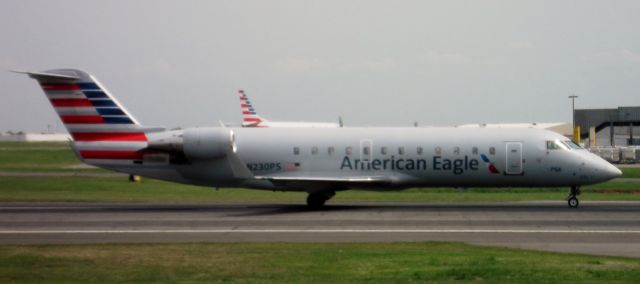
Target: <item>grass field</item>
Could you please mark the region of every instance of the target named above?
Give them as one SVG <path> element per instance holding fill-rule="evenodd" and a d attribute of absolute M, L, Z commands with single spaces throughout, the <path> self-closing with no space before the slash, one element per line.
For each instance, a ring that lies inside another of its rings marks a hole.
<path fill-rule="evenodd" d="M 640 178 L 640 167 L 636 167 L 634 168 L 623 168 L 621 169 L 623 173 L 622 178 Z"/>
<path fill-rule="evenodd" d="M 152 202 L 175 203 L 259 202 L 304 202 L 307 193 L 293 192 L 277 192 L 242 189 L 224 189 L 216 190 L 212 188 L 184 185 L 143 178 L 141 183 L 131 183 L 124 177 L 0 177 L 0 201 L 48 201 L 71 202 Z M 331 202 L 419 202 L 423 201 L 442 202 L 484 202 L 540 200 L 563 200 L 568 194 L 567 188 L 530 188 L 504 189 L 482 188 L 472 189 L 428 188 L 422 189 L 417 188 L 404 191 L 390 191 L 378 192 L 354 190 L 339 192 Z M 640 186 L 639 182 L 610 182 L 583 188 L 582 200 L 640 200 L 640 194 L 637 190 Z"/>
<path fill-rule="evenodd" d="M 152 283 L 328 283 L 423 283 L 427 282 L 452 283 L 636 283 L 640 280 L 640 259 L 564 254 L 472 246 L 455 243 L 427 243 L 321 244 L 258 243 L 238 244 L 165 244 L 107 245 L 0 246 L 0 283 Z"/>
<path fill-rule="evenodd" d="M 67 143 L 41 142 L 0 142 L 0 171 L 21 172 L 49 172 L 53 171 L 60 172 L 98 172 L 105 171 L 100 169 L 84 167 L 71 150 Z"/>
<path fill-rule="evenodd" d="M 124 177 L 77 177 L 0 177 L 0 201 L 39 201 L 100 202 L 170 202 L 174 203 L 187 202 L 191 203 L 218 202 L 302 202 L 306 199 L 306 193 L 278 192 L 238 189 L 221 189 L 217 191 L 211 188 L 183 185 L 144 178 L 141 183 L 130 183 Z M 437 188 L 421 189 L 417 188 L 404 191 L 377 192 L 365 191 L 349 191 L 339 192 L 331 202 L 411 202 L 428 201 L 443 202 L 447 201 L 458 202 L 472 201 L 481 202 L 541 200 L 562 200 L 568 195 L 568 189 L 564 188 L 498 189 L 494 188 L 477 188 L 465 189 Z M 66 143 L 6 143 L 0 143 L 0 171 L 13 172 L 54 172 L 77 173 L 109 173 L 105 170 L 79 167 L 79 162 Z M 640 181 L 614 181 L 593 186 L 583 187 L 582 200 L 640 200 Z M 640 177 L 640 168 L 623 168 L 624 177 L 635 178 Z"/>

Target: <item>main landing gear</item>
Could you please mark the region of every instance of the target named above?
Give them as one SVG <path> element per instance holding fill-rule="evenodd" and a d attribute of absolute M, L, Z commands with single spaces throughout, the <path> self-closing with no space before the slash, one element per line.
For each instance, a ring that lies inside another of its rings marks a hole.
<path fill-rule="evenodd" d="M 571 191 L 567 199 L 569 207 L 574 208 L 578 207 L 579 205 L 579 201 L 577 198 L 577 197 L 580 193 L 580 188 L 577 186 L 572 186 L 571 189 Z"/>
<path fill-rule="evenodd" d="M 309 193 L 309 194 L 307 198 L 307 205 L 309 208 L 318 209 L 323 207 L 326 201 L 330 199 L 335 195 L 335 191 L 322 191 L 324 192 L 319 192 Z"/>

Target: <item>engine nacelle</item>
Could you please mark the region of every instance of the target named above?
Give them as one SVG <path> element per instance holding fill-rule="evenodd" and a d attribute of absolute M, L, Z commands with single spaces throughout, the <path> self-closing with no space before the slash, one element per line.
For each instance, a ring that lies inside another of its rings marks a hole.
<path fill-rule="evenodd" d="M 223 128 L 194 128 L 190 129 L 185 129 L 183 139 L 183 151 L 186 157 L 191 160 L 197 160 L 212 159 L 224 157 L 229 150 L 235 150 L 234 136 L 231 130 Z"/>

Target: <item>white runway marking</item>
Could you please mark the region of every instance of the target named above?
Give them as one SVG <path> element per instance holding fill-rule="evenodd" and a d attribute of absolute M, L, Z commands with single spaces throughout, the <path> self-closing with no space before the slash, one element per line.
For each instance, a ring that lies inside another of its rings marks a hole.
<path fill-rule="evenodd" d="M 583 234 L 640 234 L 640 230 L 511 230 L 489 229 L 196 229 L 192 230 L 188 229 L 177 229 L 143 230 L 128 229 L 126 230 L 0 230 L 0 235 L 5 234 L 134 234 L 141 233 L 145 234 L 178 233 L 206 233 L 217 234 L 240 233 L 533 233 L 531 234 L 542 233 Z"/>

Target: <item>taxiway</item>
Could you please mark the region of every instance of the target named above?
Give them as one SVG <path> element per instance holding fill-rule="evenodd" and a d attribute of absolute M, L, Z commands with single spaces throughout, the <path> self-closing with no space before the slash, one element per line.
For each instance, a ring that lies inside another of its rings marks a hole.
<path fill-rule="evenodd" d="M 377 203 L 331 204 L 322 210 L 309 210 L 304 205 L 280 204 L 108 204 L 84 203 L 0 203 L 0 244 L 136 243 L 189 242 L 382 242 L 453 241 L 471 244 L 605 255 L 640 257 L 640 202 L 585 202 L 577 209 L 568 208 L 564 202 L 464 203 L 447 203 L 383 204 Z"/>

